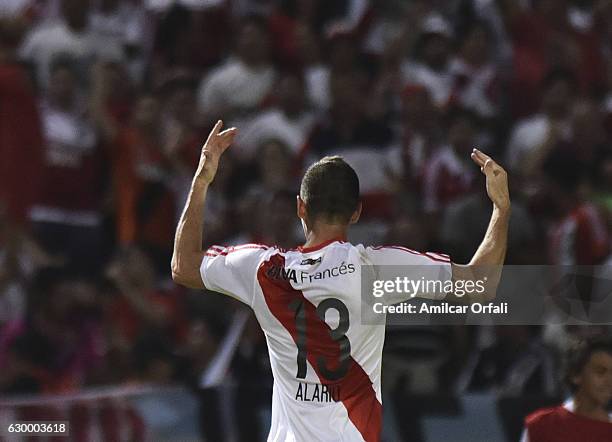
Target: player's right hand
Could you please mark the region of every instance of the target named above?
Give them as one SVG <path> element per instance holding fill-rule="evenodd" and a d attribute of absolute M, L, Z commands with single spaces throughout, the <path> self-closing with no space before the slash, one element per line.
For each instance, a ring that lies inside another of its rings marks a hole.
<path fill-rule="evenodd" d="M 209 184 L 213 181 L 217 171 L 219 160 L 224 151 L 230 146 L 237 132 L 237 128 L 231 128 L 220 132 L 224 122 L 219 120 L 211 131 L 207 140 L 203 146 L 197 171 L 195 177 L 198 181 Z"/>
<path fill-rule="evenodd" d="M 510 208 L 510 202 L 507 177 L 506 171 L 487 155 L 477 149 L 473 149 L 471 156 L 472 160 L 478 165 L 483 173 L 486 177 L 486 187 L 487 193 L 496 208 L 507 210 Z"/>

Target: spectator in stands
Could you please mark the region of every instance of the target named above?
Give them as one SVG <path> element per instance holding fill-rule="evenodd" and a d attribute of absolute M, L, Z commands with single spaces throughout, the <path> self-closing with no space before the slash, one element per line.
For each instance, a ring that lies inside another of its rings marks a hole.
<path fill-rule="evenodd" d="M 290 151 L 292 155 L 296 155 L 305 143 L 314 122 L 314 117 L 306 101 L 304 84 L 303 80 L 299 75 L 287 73 L 282 76 L 278 83 L 275 94 L 276 105 L 252 119 L 245 127 L 241 129 L 235 141 L 234 152 L 242 159 L 249 160 L 253 159 L 256 150 L 267 140 L 276 139 L 286 146 Z"/>
<path fill-rule="evenodd" d="M 93 270 L 105 254 L 104 234 L 102 223 L 102 197 L 104 190 L 105 168 L 105 154 L 98 144 L 98 136 L 92 121 L 87 117 L 82 91 L 78 86 L 78 75 L 73 59 L 67 56 L 60 55 L 51 62 L 48 92 L 41 103 L 41 114 L 44 143 L 44 167 L 42 171 L 42 191 L 30 214 L 38 240 L 49 253 L 63 255 L 74 268 Z"/>
<path fill-rule="evenodd" d="M 389 127 L 383 122 L 369 120 L 366 111 L 366 92 L 368 85 L 367 77 L 362 71 L 350 74 L 333 76 L 331 80 L 331 91 L 332 103 L 329 114 L 319 120 L 308 141 L 304 153 L 318 157 L 323 155 L 342 151 L 347 152 L 364 146 L 379 148 L 387 146 L 392 141 L 392 133 Z"/>
<path fill-rule="evenodd" d="M 118 253 L 111 262 L 106 271 L 106 276 L 114 286 L 115 294 L 113 301 L 108 307 L 107 315 L 115 319 L 111 322 L 117 327 L 117 331 L 129 344 L 133 344 L 138 337 L 152 331 L 165 334 L 167 338 L 172 340 L 179 339 L 185 331 L 184 326 L 179 319 L 183 313 L 180 307 L 180 296 L 172 289 L 168 290 L 158 283 L 152 261 L 146 253 L 134 247 L 129 247 Z"/>
<path fill-rule="evenodd" d="M 443 107 L 449 103 L 453 89 L 453 76 L 450 70 L 451 42 L 453 31 L 451 24 L 440 15 L 433 13 L 424 17 L 420 27 L 421 34 L 417 46 L 415 58 L 404 61 L 401 67 L 402 73 L 405 83 L 414 84 L 421 84 L 427 88 L 436 106 Z"/>
<path fill-rule="evenodd" d="M 297 48 L 302 66 L 307 98 L 309 102 L 316 111 L 321 113 L 327 111 L 330 105 L 330 68 L 323 58 L 323 48 L 324 42 L 319 41 L 312 29 L 307 26 L 299 26 L 296 30 L 296 40 Z"/>
<path fill-rule="evenodd" d="M 254 434 L 263 434 L 261 419 L 253 414 L 251 410 L 267 406 L 261 400 L 268 400 L 262 396 L 261 391 L 272 388 L 272 381 L 269 358 L 267 352 L 266 339 L 255 319 L 254 315 L 250 315 L 231 365 L 231 372 L 237 383 L 237 393 L 242 400 L 234 404 L 236 417 L 242 424 L 238 427 L 239 440 L 247 441 L 252 438 Z"/>
<path fill-rule="evenodd" d="M 344 32 L 340 32 L 328 36 L 320 42 L 321 48 L 319 52 L 317 48 L 303 48 L 304 51 L 309 49 L 316 53 L 309 56 L 305 53 L 304 58 L 314 58 L 305 69 L 305 77 L 308 97 L 315 109 L 321 112 L 328 111 L 331 104 L 330 98 L 332 77 L 352 74 L 357 68 L 366 68 L 367 64 L 360 59 L 359 43 L 354 35 Z M 306 28 L 302 32 L 302 38 L 307 40 L 314 38 Z M 313 46 L 315 43 L 306 41 L 301 44 Z"/>
<path fill-rule="evenodd" d="M 292 192 L 288 190 L 284 190 L 269 194 L 262 195 L 260 200 L 263 210 L 259 211 L 263 218 L 261 232 L 263 244 L 274 245 L 287 249 L 295 248 L 299 244 L 301 232 L 301 226 L 295 218 L 295 198 L 296 192 Z"/>
<path fill-rule="evenodd" d="M 555 354 L 542 341 L 540 335 L 540 328 L 536 326 L 503 325 L 494 327 L 494 341 L 489 347 L 475 349 L 466 365 L 466 371 L 462 374 L 459 386 L 459 391 L 496 391 L 501 394 L 515 396 L 526 394 L 544 394 L 550 396 L 556 394 L 558 390 Z"/>
<path fill-rule="evenodd" d="M 241 22 L 238 31 L 234 57 L 230 59 L 220 67 L 215 69 L 202 80 L 198 94 L 198 107 L 203 114 L 214 116 L 222 116 L 229 122 L 235 124 L 242 119 L 251 115 L 263 106 L 271 91 L 276 77 L 276 72 L 270 61 L 268 28 L 265 21 L 256 17 L 248 17 Z"/>
<path fill-rule="evenodd" d="M 371 10 L 370 0 L 349 0 L 342 2 L 335 3 L 323 2 L 315 2 L 313 10 L 313 25 L 315 30 L 322 34 L 329 36 L 338 33 L 360 34 L 367 27 L 368 21 L 368 14 Z"/>
<path fill-rule="evenodd" d="M 446 117 L 448 134 L 447 144 L 435 151 L 428 163 L 425 170 L 423 191 L 424 199 L 424 210 L 430 214 L 435 214 L 444 209 L 450 202 L 474 189 L 474 184 L 476 177 L 476 173 L 469 163 L 469 154 L 474 147 L 474 143 L 479 127 L 478 117 L 472 112 L 458 108 L 449 111 Z"/>
<path fill-rule="evenodd" d="M 401 131 L 399 145 L 392 147 L 391 154 L 393 159 L 389 165 L 399 187 L 405 191 L 410 192 L 414 195 L 421 193 L 423 182 L 423 176 L 428 162 L 432 154 L 443 140 L 440 139 L 440 122 L 439 113 L 432 101 L 428 91 L 423 85 L 408 85 L 403 89 L 402 98 Z"/>
<path fill-rule="evenodd" d="M 529 415 L 525 420 L 525 430 L 522 437 L 521 442 L 533 442 L 589 440 L 595 442 L 603 442 L 612 439 L 612 416 L 609 412 L 609 404 L 612 397 L 612 343 L 609 338 L 604 335 L 581 342 L 569 351 L 566 366 L 566 382 L 571 391 L 572 395 L 564 404 L 556 407 L 539 410 Z"/>
<path fill-rule="evenodd" d="M 176 380 L 177 370 L 177 358 L 173 351 L 173 346 L 163 334 L 155 333 L 149 333 L 139 336 L 134 346 L 133 351 L 137 376 L 136 380 L 144 384 L 164 385 L 168 385 Z"/>
<path fill-rule="evenodd" d="M 106 39 L 97 41 L 89 24 L 90 0 L 61 0 L 61 17 L 57 22 L 49 23 L 42 23 L 39 28 L 30 33 L 24 42 L 20 52 L 22 58 L 34 64 L 38 81 L 43 87 L 47 87 L 50 80 L 50 65 L 55 57 L 59 54 L 69 54 L 75 61 L 75 67 L 81 76 L 87 73 L 90 65 L 98 55 L 105 58 L 120 59 L 122 55 L 119 47 Z"/>
<path fill-rule="evenodd" d="M 114 181 L 117 231 L 119 243 L 123 246 L 139 244 L 158 256 L 156 261 L 163 261 L 168 252 L 172 237 L 176 209 L 175 204 L 175 197 L 172 187 L 172 167 L 162 145 L 162 131 L 160 103 L 156 95 L 146 94 L 137 99 L 131 124 L 122 128 L 115 141 L 113 149 L 116 153 L 114 161 Z"/>
<path fill-rule="evenodd" d="M 390 172 L 390 147 L 393 140 L 393 132 L 385 120 L 371 118 L 367 113 L 368 83 L 365 73 L 360 71 L 344 75 L 334 75 L 331 80 L 332 105 L 328 114 L 320 118 L 303 150 L 304 165 L 310 164 L 314 159 L 325 155 L 336 154 L 342 155 L 355 170 L 360 179 L 364 210 L 361 216 L 362 222 L 372 218 L 383 218 L 390 214 L 393 176 Z M 360 226 L 353 231 L 359 230 Z"/>
<path fill-rule="evenodd" d="M 190 72 L 181 70 L 174 72 L 169 72 L 167 78 L 160 84 L 159 89 L 163 113 L 161 122 L 163 129 L 162 139 L 166 153 L 176 160 L 176 165 L 179 169 L 190 170 L 196 165 L 200 154 L 200 149 L 204 135 L 201 116 L 198 111 L 195 95 L 197 88 L 197 82 Z"/>
<path fill-rule="evenodd" d="M 549 212 L 552 217 L 552 222 L 549 227 L 548 245 L 549 263 L 559 265 L 595 265 L 601 263 L 609 251 L 609 236 L 604 220 L 598 210 L 591 202 L 584 198 L 584 191 L 586 168 L 575 156 L 562 151 L 556 151 L 551 154 L 544 165 L 544 171 L 547 178 L 547 193 L 549 204 Z"/>
<path fill-rule="evenodd" d="M 92 35 L 99 44 L 110 45 L 119 49 L 119 55 L 124 59 L 131 77 L 137 80 L 142 78 L 144 66 L 144 46 L 146 42 L 145 11 L 138 7 L 132 2 L 124 0 L 101 0 L 91 11 L 89 19 Z"/>
<path fill-rule="evenodd" d="M 104 146 L 112 151 L 112 145 L 121 127 L 130 121 L 135 92 L 134 88 L 124 64 L 110 61 L 96 61 L 89 71 L 89 82 L 87 86 L 88 96 L 88 110 L 90 117 L 96 126 L 97 131 Z"/>
<path fill-rule="evenodd" d="M 23 20 L 0 16 L 0 100 L 3 104 L 0 109 L 0 206 L 12 223 L 23 226 L 31 207 L 38 195 L 40 188 L 40 177 L 43 159 L 43 144 L 39 114 L 35 96 L 26 72 L 17 60 L 16 51 L 26 30 L 26 24 Z M 25 175 L 29 176 L 28 180 L 21 179 Z"/>
<path fill-rule="evenodd" d="M 507 66 L 511 62 L 513 49 L 508 30 L 508 25 L 514 16 L 527 7 L 525 3 L 511 0 L 470 0 L 471 6 L 469 19 L 484 22 L 490 31 L 490 35 L 491 40 L 487 43 L 493 48 L 492 55 L 497 63 Z"/>
<path fill-rule="evenodd" d="M 282 0 L 277 2 L 269 18 L 269 22 L 272 50 L 275 58 L 283 67 L 291 69 L 303 68 L 306 61 L 303 56 L 300 41 L 300 36 L 304 31 L 304 27 L 309 27 L 313 19 L 314 7 L 314 2 L 307 2 L 291 0 Z"/>
<path fill-rule="evenodd" d="M 198 111 L 195 99 L 196 83 L 188 72 L 179 71 L 170 76 L 160 87 L 160 94 L 163 112 L 161 120 L 162 126 L 161 140 L 162 152 L 170 166 L 166 184 L 173 189 L 175 201 L 183 201 L 186 197 L 191 181 L 191 172 L 199 160 L 202 143 L 209 128 L 205 125 L 213 122 L 202 118 Z M 209 239 L 216 242 L 226 239 L 232 226 L 228 216 L 232 198 L 235 194 L 235 188 L 244 189 L 248 180 L 248 176 L 242 176 L 236 169 L 235 154 L 230 150 L 226 163 L 221 165 L 218 175 L 207 200 L 207 207 L 211 215 L 205 221 L 205 227 L 210 234 Z M 168 247 L 172 247 L 172 240 L 165 242 L 164 255 L 157 260 L 159 271 L 166 275 Z M 174 216 L 176 221 L 180 214 L 175 211 Z"/>
<path fill-rule="evenodd" d="M 154 35 L 152 44 L 153 48 L 152 60 L 153 64 L 153 73 L 174 68 L 181 68 L 198 71 L 205 69 L 215 68 L 226 55 L 231 42 L 228 36 L 228 30 L 231 26 L 232 18 L 230 8 L 226 6 L 226 2 L 219 0 L 213 1 L 182 1 L 146 2 L 148 17 L 158 17 L 156 26 L 151 26 L 150 32 Z"/>
<path fill-rule="evenodd" d="M 285 191 L 296 188 L 297 186 L 294 174 L 295 159 L 295 155 L 287 145 L 281 141 L 273 139 L 269 139 L 261 143 L 257 151 L 256 158 L 259 185 L 255 185 L 253 191 L 259 195 L 265 195 L 272 194 L 279 191 Z"/>
<path fill-rule="evenodd" d="M 99 368 L 103 366 L 104 354 L 104 342 L 97 302 L 97 287 L 91 281 L 62 270 L 49 269 L 40 272 L 37 277 L 28 318 L 28 326 L 10 343 L 8 367 L 13 367 L 18 371 L 9 371 L 8 388 L 14 392 L 62 392 L 78 390 L 93 380 Z"/>
<path fill-rule="evenodd" d="M 604 117 L 597 100 L 584 98 L 577 101 L 572 111 L 571 120 L 571 125 L 572 137 L 566 149 L 570 150 L 577 158 L 581 162 L 585 164 L 590 169 L 589 165 L 595 164 L 596 157 L 609 148 L 608 144 L 612 139 L 606 132 Z"/>
<path fill-rule="evenodd" d="M 476 192 L 470 195 L 461 196 L 449 204 L 444 211 L 439 233 L 440 249 L 445 250 L 458 262 L 469 261 L 472 252 L 478 245 L 487 228 L 491 207 L 484 192 Z M 536 264 L 540 255 L 538 244 L 536 240 L 536 227 L 535 222 L 528 210 L 521 202 L 517 201 L 513 205 L 508 235 L 508 247 L 506 259 L 507 264 Z M 462 235 L 455 234 L 457 225 L 464 226 Z"/>
<path fill-rule="evenodd" d="M 538 107 L 537 98 L 541 82 L 551 70 L 559 69 L 569 71 L 576 79 L 576 87 L 582 91 L 589 92 L 597 89 L 604 81 L 604 65 L 602 59 L 601 44 L 596 33 L 574 18 L 571 13 L 569 0 L 535 0 L 532 8 L 524 8 L 509 19 L 514 49 L 514 87 L 511 94 L 517 98 L 512 103 L 516 115 L 523 116 L 533 112 Z"/>
<path fill-rule="evenodd" d="M 6 349 L 6 345 L 15 333 L 23 328 L 28 306 L 27 302 L 28 286 L 30 280 L 39 269 L 47 266 L 60 264 L 43 252 L 40 248 L 24 230 L 17 230 L 10 220 L 7 211 L 0 205 L 0 365 L 2 365 L 3 355 Z"/>
<path fill-rule="evenodd" d="M 484 22 L 476 22 L 470 25 L 459 38 L 459 47 L 458 56 L 452 59 L 449 68 L 453 78 L 450 102 L 471 110 L 484 119 L 492 119 L 498 114 L 499 86 L 499 76 L 496 65 L 493 61 L 491 48 L 492 40 L 492 33 Z"/>
<path fill-rule="evenodd" d="M 506 153 L 506 164 L 514 173 L 529 175 L 536 173 L 540 170 L 542 163 L 550 151 L 556 147 L 558 143 L 571 139 L 570 122 L 571 110 L 575 100 L 576 80 L 570 72 L 562 70 L 556 70 L 550 72 L 542 83 L 542 95 L 540 111 L 536 114 L 528 118 L 519 121 L 512 130 Z"/>

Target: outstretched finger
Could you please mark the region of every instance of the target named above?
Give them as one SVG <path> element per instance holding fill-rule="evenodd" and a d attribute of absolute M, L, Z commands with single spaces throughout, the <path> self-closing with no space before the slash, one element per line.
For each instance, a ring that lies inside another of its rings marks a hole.
<path fill-rule="evenodd" d="M 237 129 L 234 127 L 227 129 L 219 133 L 219 137 L 224 137 L 232 135 L 234 135 L 237 133 Z"/>
<path fill-rule="evenodd" d="M 470 155 L 471 158 L 476 164 L 477 165 L 482 168 L 484 165 L 484 160 L 475 152 L 477 151 L 473 151 Z"/>
<path fill-rule="evenodd" d="M 471 157 L 475 163 L 481 167 L 483 167 L 487 160 L 491 159 L 490 157 L 479 150 L 477 149 L 473 149 L 471 156 Z"/>
<path fill-rule="evenodd" d="M 219 133 L 223 125 L 223 124 L 222 120 L 218 120 L 217 122 L 211 131 L 209 135 L 208 140 L 210 140 L 216 137 Z"/>

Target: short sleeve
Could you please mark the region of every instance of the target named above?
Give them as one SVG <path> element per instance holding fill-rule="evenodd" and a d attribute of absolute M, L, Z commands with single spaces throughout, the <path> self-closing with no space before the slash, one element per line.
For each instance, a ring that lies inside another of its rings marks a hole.
<path fill-rule="evenodd" d="M 205 287 L 209 290 L 225 294 L 235 298 L 251 306 L 255 292 L 256 274 L 258 268 L 269 248 L 265 246 L 256 244 L 244 244 L 244 245 L 228 247 L 213 246 L 207 250 L 200 267 L 200 274 Z"/>
<path fill-rule="evenodd" d="M 383 281 L 395 281 L 398 277 L 409 282 L 400 286 L 406 291 L 394 294 L 387 300 L 388 304 L 402 302 L 414 297 L 437 300 L 442 300 L 446 295 L 445 286 L 452 283 L 451 258 L 446 254 L 430 252 L 420 252 L 401 246 L 366 247 L 369 262 L 374 267 L 377 279 Z"/>

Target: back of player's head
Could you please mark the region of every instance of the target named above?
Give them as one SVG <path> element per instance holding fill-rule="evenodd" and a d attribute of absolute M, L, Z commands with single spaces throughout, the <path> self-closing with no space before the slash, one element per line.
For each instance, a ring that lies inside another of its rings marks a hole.
<path fill-rule="evenodd" d="M 574 393 L 579 387 L 575 384 L 574 379 L 582 373 L 585 367 L 589 362 L 594 353 L 602 352 L 612 356 L 612 337 L 605 335 L 603 336 L 597 336 L 582 340 L 573 345 L 569 350 L 567 354 L 565 380 L 568 386 Z"/>
<path fill-rule="evenodd" d="M 354 169 L 339 156 L 327 156 L 311 165 L 306 172 L 301 182 L 300 195 L 305 204 L 309 220 L 319 219 L 332 224 L 348 224 L 353 214 L 359 206 L 359 180 Z"/>

